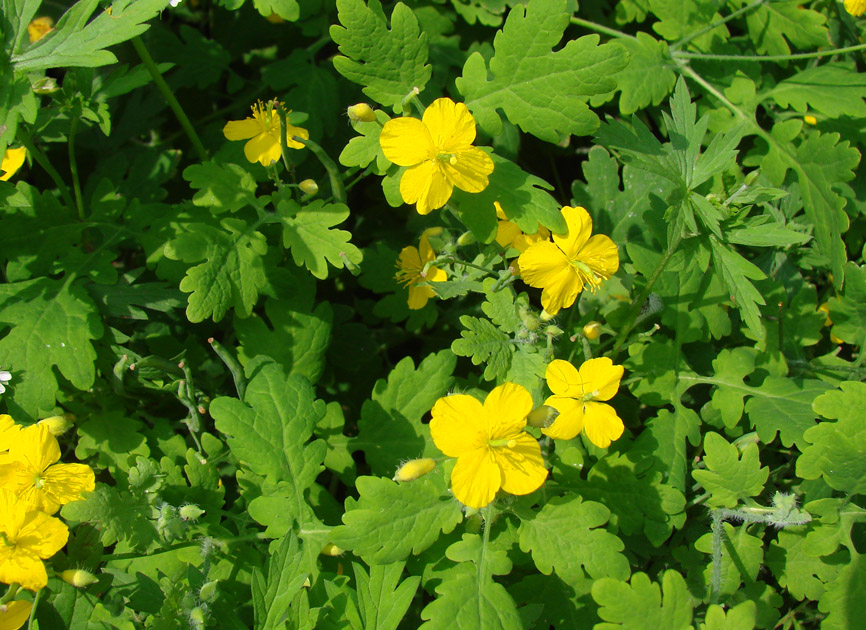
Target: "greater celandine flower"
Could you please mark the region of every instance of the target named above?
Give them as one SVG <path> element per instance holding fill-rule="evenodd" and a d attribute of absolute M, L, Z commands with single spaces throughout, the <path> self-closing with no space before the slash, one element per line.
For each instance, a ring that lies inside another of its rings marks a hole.
<path fill-rule="evenodd" d="M 546 312 L 552 315 L 572 305 L 581 291 L 586 288 L 594 292 L 600 285 L 618 270 L 619 260 L 617 247 L 607 235 L 592 235 L 592 219 L 583 207 L 563 207 L 562 212 L 567 224 L 567 232 L 563 235 L 554 235 L 552 241 L 539 241 L 529 246 L 518 259 L 522 279 L 532 287 L 542 288 L 542 304 Z"/>
<path fill-rule="evenodd" d="M 53 514 L 64 504 L 81 499 L 83 492 L 93 490 L 95 486 L 95 478 L 92 468 L 83 464 L 56 464 L 61 455 L 58 442 L 47 426 L 38 424 L 22 428 L 13 439 L 8 452 L 0 468 L 0 485 L 16 493 L 27 508 Z"/>
<path fill-rule="evenodd" d="M 63 522 L 41 511 L 32 509 L 14 493 L 0 486 L 0 581 L 8 584 L 19 583 L 22 587 L 36 591 L 46 586 L 47 574 L 42 559 L 50 558 L 66 544 L 68 537 L 68 528 Z"/>
<path fill-rule="evenodd" d="M 18 171 L 25 161 L 26 151 L 25 147 L 7 148 L 0 164 L 0 171 L 2 171 L 2 175 L 0 175 L 0 181 L 7 181 Z"/>
<path fill-rule="evenodd" d="M 435 444 L 446 456 L 458 458 L 451 474 L 451 489 L 457 499 L 467 507 L 482 508 L 489 504 L 500 489 L 514 495 L 526 495 L 538 489 L 545 481 L 547 473 L 538 441 L 531 435 L 523 431 L 533 407 L 532 397 L 524 387 L 513 383 L 506 383 L 493 389 L 482 403 L 470 395 L 456 394 L 440 398 L 433 407 L 430 431 Z"/>
<path fill-rule="evenodd" d="M 550 427 L 542 429 L 543 433 L 555 439 L 572 439 L 582 431 L 595 446 L 605 448 L 622 435 L 625 426 L 613 407 L 600 401 L 607 401 L 616 394 L 624 371 L 622 366 L 614 365 L 608 357 L 589 359 L 582 364 L 579 370 L 566 360 L 554 360 L 547 366 L 546 375 L 547 385 L 553 393 L 544 403 L 560 412 Z"/>
<path fill-rule="evenodd" d="M 431 297 L 435 297 L 435 290 L 428 284 L 423 282 L 441 282 L 447 280 L 447 275 L 445 271 L 430 265 L 425 272 L 424 267 L 436 257 L 426 235 L 422 235 L 419 244 L 419 249 L 409 245 L 401 250 L 397 263 L 398 271 L 394 278 L 408 288 L 408 307 L 414 311 L 423 308 Z"/>
<path fill-rule="evenodd" d="M 260 100 L 251 107 L 253 116 L 240 121 L 231 121 L 226 124 L 223 130 L 224 136 L 229 140 L 249 140 L 244 147 L 244 155 L 251 163 L 258 162 L 267 167 L 281 158 L 281 123 L 278 111 L 279 103 L 275 101 L 270 101 L 264 106 Z M 303 144 L 291 138 L 295 136 L 305 139 L 309 139 L 309 132 L 305 129 L 293 126 L 287 122 L 287 147 L 297 149 L 305 148 Z M 286 116 L 291 113 L 289 109 Z"/>
<path fill-rule="evenodd" d="M 385 124 L 380 135 L 380 145 L 386 158 L 399 166 L 408 167 L 400 180 L 400 193 L 405 203 L 416 204 L 417 213 L 424 215 L 446 204 L 455 187 L 470 193 L 482 192 L 489 184 L 488 176 L 493 172 L 494 164 L 489 155 L 472 144 L 476 136 L 475 121 L 464 103 L 454 103 L 450 98 L 440 98 L 427 107 L 421 120 L 410 117 L 395 118 Z"/>

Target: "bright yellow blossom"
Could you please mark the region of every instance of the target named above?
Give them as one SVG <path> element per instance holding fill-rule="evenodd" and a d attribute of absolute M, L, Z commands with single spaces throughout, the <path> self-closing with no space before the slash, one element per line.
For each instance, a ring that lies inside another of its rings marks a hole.
<path fill-rule="evenodd" d="M 430 431 L 435 444 L 446 456 L 458 458 L 451 474 L 451 489 L 457 499 L 468 507 L 481 508 L 489 504 L 500 489 L 515 495 L 529 494 L 539 488 L 547 477 L 539 444 L 535 438 L 523 431 L 533 407 L 532 397 L 524 387 L 510 382 L 494 388 L 482 403 L 470 395 L 458 394 L 440 398 L 433 407 Z"/>
<path fill-rule="evenodd" d="M 0 176 L 0 181 L 7 181 L 18 171 L 25 161 L 26 153 L 26 148 L 21 147 L 17 148 L 7 148 L 0 164 L 0 169 L 3 173 Z"/>
<path fill-rule="evenodd" d="M 567 234 L 553 236 L 553 241 L 541 241 L 533 244 L 518 258 L 522 279 L 531 286 L 543 289 L 541 299 L 544 309 L 551 315 L 556 315 L 560 309 L 570 307 L 584 287 L 594 291 L 619 268 L 619 259 L 617 247 L 607 235 L 592 235 L 592 219 L 583 207 L 563 207 L 562 212 L 567 224 Z"/>
<path fill-rule="evenodd" d="M 844 0 L 844 6 L 846 10 L 849 14 L 853 16 L 858 17 L 862 15 L 866 12 L 866 0 Z"/>
<path fill-rule="evenodd" d="M 386 123 L 380 135 L 380 145 L 386 158 L 397 165 L 407 167 L 400 180 L 400 194 L 407 204 L 415 203 L 417 211 L 423 215 L 446 204 L 455 187 L 468 192 L 480 192 L 488 186 L 488 176 L 493 172 L 494 163 L 488 154 L 472 145 L 476 135 L 475 121 L 464 103 L 455 103 L 449 98 L 440 98 L 433 102 L 425 111 L 421 120 L 410 117 L 395 118 Z"/>
<path fill-rule="evenodd" d="M 566 360 L 554 360 L 546 368 L 546 378 L 548 386 L 554 395 L 545 400 L 545 405 L 555 408 L 559 413 L 551 426 L 543 429 L 543 433 L 555 439 L 573 439 L 583 430 L 590 442 L 603 449 L 622 435 L 624 427 L 614 408 L 600 401 L 607 401 L 616 394 L 624 371 L 622 366 L 614 365 L 608 357 L 589 359 L 582 364 L 579 370 Z"/>
<path fill-rule="evenodd" d="M 82 464 L 55 464 L 60 458 L 60 448 L 56 438 L 45 425 L 32 425 L 22 429 L 15 438 L 3 463 L 0 467 L 0 485 L 16 493 L 28 509 L 41 510 L 50 515 L 55 513 L 61 505 L 81 499 L 83 491 L 92 491 L 95 485 L 94 474 L 90 467 Z"/>
<path fill-rule="evenodd" d="M 245 157 L 251 162 L 258 162 L 266 167 L 280 159 L 281 153 L 280 139 L 281 131 L 281 121 L 277 110 L 280 104 L 275 101 L 271 101 L 264 105 L 259 101 L 252 108 L 253 116 L 240 121 L 231 121 L 226 124 L 223 130 L 224 136 L 229 140 L 245 140 L 249 139 L 244 148 Z M 287 144 L 288 148 L 301 149 L 305 145 L 291 138 L 295 136 L 305 139 L 309 139 L 309 132 L 305 129 L 293 126 L 287 123 Z M 291 114 L 291 109 L 285 115 Z"/>
<path fill-rule="evenodd" d="M 15 440 L 21 428 L 19 425 L 15 424 L 11 416 L 4 414 L 0 414 L 0 453 L 7 451 Z"/>
<path fill-rule="evenodd" d="M 435 296 L 435 292 L 429 284 L 421 284 L 425 282 L 441 282 L 447 280 L 447 273 L 443 270 L 430 265 L 425 273 L 424 268 L 427 264 L 435 259 L 435 253 L 430 245 L 426 233 L 420 237 L 419 249 L 408 245 L 400 253 L 397 265 L 399 270 L 394 278 L 409 289 L 408 305 L 410 309 L 415 310 L 423 308 L 426 304 L 428 299 Z"/>
<path fill-rule="evenodd" d="M 18 582 L 23 587 L 34 591 L 43 588 L 47 582 L 47 575 L 42 559 L 51 557 L 66 544 L 68 537 L 68 528 L 63 522 L 40 511 L 30 509 L 24 501 L 7 489 L 0 487 L 0 581 L 9 584 Z"/>
<path fill-rule="evenodd" d="M 6 604 L 0 605 L 0 630 L 17 630 L 23 626 L 29 618 L 32 607 L 32 602 L 21 600 L 15 600 Z"/>
<path fill-rule="evenodd" d="M 54 22 L 52 18 L 48 16 L 41 16 L 31 21 L 27 28 L 30 43 L 34 43 L 40 40 L 50 32 L 54 30 L 53 26 Z"/>
<path fill-rule="evenodd" d="M 532 235 L 526 234 L 514 223 L 508 220 L 499 202 L 494 202 L 494 205 L 498 220 L 497 234 L 495 239 L 498 244 L 504 248 L 513 247 L 519 252 L 522 253 L 528 249 L 533 243 L 550 240 L 550 231 L 546 228 L 540 225 L 536 233 Z"/>

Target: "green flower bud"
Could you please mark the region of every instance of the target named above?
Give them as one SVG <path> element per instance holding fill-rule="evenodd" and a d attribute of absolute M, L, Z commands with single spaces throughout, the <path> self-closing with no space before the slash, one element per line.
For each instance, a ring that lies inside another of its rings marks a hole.
<path fill-rule="evenodd" d="M 61 579 L 71 585 L 77 588 L 83 588 L 99 581 L 93 574 L 81 569 L 74 570 L 66 570 L 61 573 Z"/>
<path fill-rule="evenodd" d="M 584 337 L 591 341 L 595 340 L 599 337 L 601 330 L 601 324 L 596 321 L 591 321 L 585 325 L 582 330 Z"/>
<path fill-rule="evenodd" d="M 457 246 L 465 246 L 473 244 L 477 241 L 473 233 L 471 232 L 465 232 L 458 237 L 457 242 Z"/>
<path fill-rule="evenodd" d="M 413 481 L 430 472 L 435 468 L 436 464 L 435 460 L 428 458 L 420 458 L 411 460 L 402 465 L 397 471 L 393 479 L 395 481 L 406 482 Z"/>
<path fill-rule="evenodd" d="M 537 428 L 544 428 L 550 426 L 550 425 L 558 414 L 558 412 L 552 407 L 545 405 L 541 405 L 532 411 L 527 417 L 527 425 Z"/>
<path fill-rule="evenodd" d="M 366 103 L 359 103 L 349 107 L 347 110 L 347 114 L 350 120 L 357 122 L 374 122 L 376 119 L 376 115 L 373 109 Z"/>
<path fill-rule="evenodd" d="M 199 597 L 201 601 L 207 602 L 211 602 L 215 597 L 218 580 L 214 580 L 204 584 L 201 588 L 199 592 Z"/>
<path fill-rule="evenodd" d="M 193 504 L 185 504 L 179 508 L 179 515 L 183 521 L 197 521 L 206 511 Z"/>
<path fill-rule="evenodd" d="M 312 179 L 305 179 L 299 183 L 299 187 L 302 192 L 309 195 L 314 195 L 318 193 L 319 188 L 316 182 Z"/>
<path fill-rule="evenodd" d="M 72 425 L 76 418 L 74 414 L 68 413 L 61 415 L 53 416 L 39 420 L 37 424 L 42 425 L 47 427 L 51 434 L 57 437 L 65 434 Z"/>
<path fill-rule="evenodd" d="M 320 555 L 335 557 L 342 555 L 345 551 L 345 550 L 332 543 L 327 543 L 320 552 Z"/>

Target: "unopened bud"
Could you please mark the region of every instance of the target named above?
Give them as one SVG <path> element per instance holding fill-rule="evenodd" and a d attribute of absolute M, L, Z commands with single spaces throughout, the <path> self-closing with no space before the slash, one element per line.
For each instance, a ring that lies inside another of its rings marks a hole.
<path fill-rule="evenodd" d="M 76 569 L 74 570 L 66 570 L 61 573 L 61 579 L 71 585 L 77 588 L 83 588 L 99 581 L 93 574 L 81 569 Z"/>
<path fill-rule="evenodd" d="M 813 126 L 817 124 L 817 120 L 814 116 L 810 115 L 806 115 L 802 118 L 806 124 L 811 125 Z"/>
<path fill-rule="evenodd" d="M 214 580 L 208 582 L 203 585 L 199 591 L 199 599 L 205 602 L 209 602 L 213 600 L 215 596 L 218 580 Z"/>
<path fill-rule="evenodd" d="M 552 407 L 545 405 L 540 405 L 540 406 L 531 411 L 527 417 L 527 425 L 537 428 L 542 428 L 549 427 L 558 414 L 557 410 Z"/>
<path fill-rule="evenodd" d="M 320 555 L 335 557 L 339 556 L 343 554 L 345 550 L 332 543 L 327 543 L 320 552 Z"/>
<path fill-rule="evenodd" d="M 350 120 L 357 122 L 374 122 L 376 119 L 376 114 L 369 104 L 365 103 L 359 103 L 349 107 L 347 110 L 347 114 Z"/>
<path fill-rule="evenodd" d="M 529 331 L 534 331 L 538 329 L 540 325 L 540 318 L 530 310 L 522 306 L 519 310 L 518 314 L 525 328 Z"/>
<path fill-rule="evenodd" d="M 54 93 L 60 89 L 56 81 L 53 77 L 43 77 L 36 80 L 32 83 L 32 88 L 35 93 L 41 95 Z"/>
<path fill-rule="evenodd" d="M 542 312 L 540 316 L 541 321 L 542 321 L 546 322 L 551 320 L 556 316 L 549 313 L 545 310 L 542 310 Z"/>
<path fill-rule="evenodd" d="M 193 504 L 186 504 L 181 506 L 178 511 L 181 519 L 184 521 L 197 521 L 206 511 Z"/>
<path fill-rule="evenodd" d="M 300 190 L 306 194 L 310 195 L 314 195 L 318 193 L 319 188 L 316 182 L 312 179 L 305 179 L 298 184 Z"/>
<path fill-rule="evenodd" d="M 760 173 L 760 171 L 756 169 L 747 174 L 744 181 L 744 185 L 748 187 L 754 184 L 758 177 Z"/>
<path fill-rule="evenodd" d="M 205 614 L 204 609 L 200 606 L 196 606 L 190 610 L 189 614 L 189 618 L 190 626 L 195 629 L 204 628 L 205 626 Z"/>
<path fill-rule="evenodd" d="M 465 246 L 473 244 L 477 241 L 473 233 L 471 232 L 465 232 L 458 237 L 457 242 L 457 246 Z"/>
<path fill-rule="evenodd" d="M 435 468 L 436 462 L 431 458 L 420 458 L 411 460 L 402 465 L 397 471 L 393 479 L 395 481 L 406 482 L 413 481 L 427 474 Z"/>
<path fill-rule="evenodd" d="M 38 421 L 38 425 L 46 426 L 51 434 L 57 437 L 61 436 L 67 432 L 74 422 L 75 418 L 74 414 L 66 413 L 66 414 L 48 417 Z"/>
<path fill-rule="evenodd" d="M 591 321 L 585 325 L 582 330 L 583 335 L 589 340 L 595 340 L 599 337 L 601 330 L 601 324 L 596 321 Z"/>
<path fill-rule="evenodd" d="M 556 337 L 565 333 L 560 327 L 554 325 L 550 325 L 544 330 L 545 334 L 552 337 Z"/>

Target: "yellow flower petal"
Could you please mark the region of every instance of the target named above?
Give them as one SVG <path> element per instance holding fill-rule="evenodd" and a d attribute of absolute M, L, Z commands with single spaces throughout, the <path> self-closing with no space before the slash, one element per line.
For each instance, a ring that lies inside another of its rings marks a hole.
<path fill-rule="evenodd" d="M 231 121 L 226 124 L 223 129 L 223 133 L 226 139 L 233 141 L 244 140 L 255 137 L 265 131 L 265 127 L 256 120 L 252 118 L 248 118 L 240 121 Z"/>
<path fill-rule="evenodd" d="M 281 149 L 279 141 L 268 133 L 262 133 L 247 142 L 244 148 L 244 154 L 248 161 L 253 162 L 259 162 L 264 166 L 268 166 L 281 158 Z"/>
<path fill-rule="evenodd" d="M 579 371 L 579 376 L 583 383 L 583 393 L 598 392 L 594 396 L 594 400 L 608 400 L 616 394 L 624 371 L 623 365 L 615 365 L 607 356 L 588 360 L 582 364 Z"/>
<path fill-rule="evenodd" d="M 434 101 L 425 111 L 422 118 L 423 123 L 429 130 L 432 141 L 442 152 L 453 153 L 472 143 L 476 136 L 476 128 L 474 119 L 464 103 L 454 103 L 450 98 L 441 98 Z"/>
<path fill-rule="evenodd" d="M 582 397 L 584 393 L 583 381 L 579 372 L 570 362 L 557 359 L 549 363 L 546 369 L 545 378 L 550 389 L 556 396 L 575 397 Z"/>
<path fill-rule="evenodd" d="M 549 240 L 532 245 L 518 258 L 522 279 L 531 286 L 543 289 L 542 294 L 542 304 L 547 312 L 552 315 L 557 314 L 562 308 L 566 308 L 572 305 L 583 288 L 583 282 L 561 250 Z"/>
<path fill-rule="evenodd" d="M 2 161 L 0 164 L 0 169 L 3 173 L 0 177 L 0 181 L 7 181 L 18 171 L 25 161 L 26 151 L 25 147 L 6 149 Z"/>
<path fill-rule="evenodd" d="M 592 220 L 587 211 L 581 207 L 569 207 L 567 206 L 562 208 L 562 214 L 567 224 L 567 233 L 564 235 L 553 235 L 553 240 L 560 248 L 568 259 L 574 260 L 578 258 L 578 254 L 583 246 L 589 238 L 592 230 Z"/>
<path fill-rule="evenodd" d="M 523 495 L 533 492 L 539 488 L 547 478 L 548 472 L 545 466 L 538 441 L 528 434 L 523 433 L 514 438 L 515 445 L 508 448 L 492 448 L 493 455 L 501 471 L 502 481 L 502 489 L 510 494 Z"/>
<path fill-rule="evenodd" d="M 429 425 L 434 444 L 446 455 L 450 457 L 459 457 L 464 454 L 475 450 L 483 446 L 489 438 L 486 430 L 484 410 L 481 402 L 469 395 L 463 394 L 455 394 L 438 399 L 431 412 L 432 418 Z"/>
<path fill-rule="evenodd" d="M 495 388 L 487 396 L 483 406 L 488 428 L 488 439 L 496 440 L 503 439 L 509 439 L 519 434 L 526 424 L 526 417 L 533 408 L 532 397 L 523 386 L 508 382 Z"/>
<path fill-rule="evenodd" d="M 502 248 L 507 248 L 513 245 L 514 240 L 523 233 L 521 231 L 517 225 L 506 220 L 499 220 L 497 228 L 497 234 L 495 240 Z"/>
<path fill-rule="evenodd" d="M 16 439 L 21 427 L 15 423 L 11 416 L 4 414 L 0 414 L 0 452 L 6 451 Z"/>
<path fill-rule="evenodd" d="M 21 430 L 17 439 L 10 450 L 11 459 L 18 461 L 27 468 L 40 473 L 59 460 L 61 455 L 58 441 L 45 426 L 31 425 Z"/>
<path fill-rule="evenodd" d="M 432 298 L 436 296 L 435 291 L 428 285 L 422 285 L 414 284 L 408 288 L 408 308 L 411 310 L 418 310 L 424 308 L 431 297 Z"/>
<path fill-rule="evenodd" d="M 68 537 L 68 528 L 63 522 L 40 511 L 31 511 L 26 514 L 25 519 L 16 537 L 16 545 L 29 551 L 41 558 L 49 558 L 59 551 L 66 544 Z"/>
<path fill-rule="evenodd" d="M 579 254 L 578 259 L 589 266 L 595 273 L 603 279 L 607 279 L 617 271 L 619 267 L 619 259 L 617 246 L 608 236 L 598 234 L 591 237 L 582 248 Z"/>
<path fill-rule="evenodd" d="M 17 630 L 27 622 L 32 608 L 32 602 L 21 600 L 15 600 L 5 605 L 5 612 L 0 608 L 0 630 Z"/>
<path fill-rule="evenodd" d="M 411 204 L 416 202 L 416 208 L 419 214 L 425 215 L 434 209 L 444 206 L 452 194 L 453 186 L 445 177 L 440 167 L 433 161 L 426 161 L 411 167 L 403 173 L 400 183 L 400 189 L 401 195 L 405 202 Z"/>
<path fill-rule="evenodd" d="M 293 136 L 299 137 L 305 140 L 309 140 L 309 134 L 308 130 L 291 125 L 287 121 L 287 147 L 296 149 L 300 149 L 306 146 L 300 142 L 293 140 Z M 280 129 L 280 125 L 278 121 L 277 126 L 278 131 Z"/>
<path fill-rule="evenodd" d="M 415 118 L 406 117 L 392 119 L 386 123 L 381 131 L 379 140 L 383 153 L 388 160 L 400 166 L 413 166 L 436 157 L 437 152 L 427 127 L 423 122 Z"/>
<path fill-rule="evenodd" d="M 596 446 L 602 448 L 608 447 L 611 442 L 621 437 L 624 430 L 624 425 L 613 407 L 605 403 L 589 402 L 585 405 L 584 430 L 588 439 Z"/>
<path fill-rule="evenodd" d="M 494 171 L 494 164 L 489 155 L 480 149 L 470 146 L 454 154 L 454 161 L 441 160 L 441 165 L 448 180 L 456 187 L 467 192 L 474 193 L 483 191 L 489 184 L 488 176 Z"/>
<path fill-rule="evenodd" d="M 52 514 L 62 505 L 82 499 L 82 493 L 93 491 L 95 486 L 95 478 L 93 470 L 87 465 L 71 463 L 69 464 L 57 464 L 50 467 L 43 473 L 43 479 L 45 491 L 44 502 L 48 503 L 44 509 L 45 513 Z"/>
<path fill-rule="evenodd" d="M 866 12 L 866 0 L 844 0 L 844 6 L 846 10 L 849 14 L 853 16 L 858 17 L 862 15 Z"/>
<path fill-rule="evenodd" d="M 484 507 L 492 501 L 502 484 L 502 475 L 495 458 L 487 447 L 481 447 L 464 454 L 459 458 L 451 473 L 451 489 L 458 501 L 469 507 L 478 508 Z"/>
<path fill-rule="evenodd" d="M 552 407 L 558 411 L 558 415 L 551 426 L 542 429 L 542 433 L 552 438 L 566 440 L 575 438 L 584 427 L 585 420 L 584 413 L 584 403 L 576 398 L 557 396 L 551 396 L 545 401 L 545 405 Z"/>

